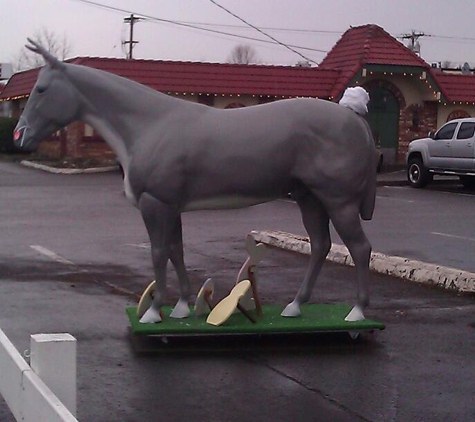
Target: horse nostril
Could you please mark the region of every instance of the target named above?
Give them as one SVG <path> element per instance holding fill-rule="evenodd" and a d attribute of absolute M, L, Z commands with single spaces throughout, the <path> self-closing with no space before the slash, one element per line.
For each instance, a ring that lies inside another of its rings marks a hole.
<path fill-rule="evenodd" d="M 14 140 L 17 141 L 21 138 L 21 130 L 15 130 L 13 137 Z"/>
<path fill-rule="evenodd" d="M 20 145 L 21 148 L 23 142 L 23 138 L 25 134 L 27 127 L 28 126 L 23 126 L 19 128 L 14 130 L 13 137 L 14 142 L 18 143 L 22 143 Z"/>

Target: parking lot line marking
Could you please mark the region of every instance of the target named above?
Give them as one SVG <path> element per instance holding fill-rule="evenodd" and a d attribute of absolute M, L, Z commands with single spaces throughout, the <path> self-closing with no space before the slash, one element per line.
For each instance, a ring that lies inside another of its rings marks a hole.
<path fill-rule="evenodd" d="M 59 263 L 60 263 L 77 267 L 75 263 L 71 261 L 40 245 L 30 245 L 31 248 L 38 252 Z M 109 282 L 97 279 L 93 277 L 92 280 L 97 283 L 108 287 L 127 296 L 135 298 L 139 298 L 141 296 L 136 293 L 126 288 L 121 287 Z M 80 272 L 86 274 L 89 272 L 83 269 L 79 269 Z"/>
<path fill-rule="evenodd" d="M 400 190 L 409 190 L 409 187 L 407 186 L 383 186 L 381 187 L 385 189 Z"/>
<path fill-rule="evenodd" d="M 431 234 L 441 236 L 446 237 L 463 240 L 474 242 L 475 242 L 475 238 L 471 238 L 460 236 L 448 234 L 436 232 L 431 232 Z"/>
<path fill-rule="evenodd" d="M 137 248 L 150 249 L 151 247 L 150 243 L 148 242 L 140 244 L 125 244 L 125 246 L 135 247 Z"/>
<path fill-rule="evenodd" d="M 40 245 L 30 245 L 31 248 L 55 261 L 59 263 L 62 263 L 68 265 L 75 265 L 72 261 L 68 260 L 65 258 L 46 248 Z"/>
<path fill-rule="evenodd" d="M 387 196 L 378 195 L 376 196 L 378 200 L 381 199 L 397 201 L 402 202 L 409 203 L 413 203 L 416 201 L 412 200 L 397 198 L 389 197 Z"/>
<path fill-rule="evenodd" d="M 456 195 L 460 196 L 469 197 L 473 198 L 475 196 L 472 194 L 466 193 L 454 192 L 450 192 L 438 191 L 441 193 L 447 195 Z"/>

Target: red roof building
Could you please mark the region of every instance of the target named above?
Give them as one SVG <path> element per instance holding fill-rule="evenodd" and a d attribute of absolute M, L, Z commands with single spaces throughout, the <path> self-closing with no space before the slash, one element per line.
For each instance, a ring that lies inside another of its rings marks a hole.
<path fill-rule="evenodd" d="M 103 70 L 135 81 L 158 91 L 174 95 L 231 95 L 238 96 L 246 95 L 277 98 L 285 98 L 302 96 L 324 98 L 328 98 L 338 72 L 330 69 L 280 66 L 245 65 L 209 63 L 181 62 L 152 60 L 131 60 L 108 58 L 79 57 L 66 62 Z M 6 90 L 0 98 L 5 101 L 29 96 L 38 75 L 39 69 L 33 69 L 28 71 L 17 73 L 10 80 Z"/>
<path fill-rule="evenodd" d="M 221 108 L 245 106 L 292 97 L 312 97 L 337 101 L 348 86 L 363 86 L 370 94 L 369 112 L 367 118 L 373 131 L 375 141 L 389 164 L 403 162 L 408 143 L 413 139 L 424 135 L 452 118 L 464 116 L 475 116 L 475 75 L 450 74 L 430 65 L 376 24 L 349 28 L 317 67 L 271 66 L 141 60 L 83 57 L 72 59 L 67 62 L 96 68 L 128 78 L 161 92 Z M 0 95 L 0 101 L 12 102 L 13 115 L 18 117 L 36 80 L 39 69 L 16 73 Z M 95 139 L 90 128 L 68 131 L 68 144 L 76 147 L 62 148 L 58 154 L 89 155 L 93 149 L 91 139 Z M 75 133 L 80 140 L 70 141 L 71 133 Z M 81 149 L 77 145 L 88 146 Z"/>

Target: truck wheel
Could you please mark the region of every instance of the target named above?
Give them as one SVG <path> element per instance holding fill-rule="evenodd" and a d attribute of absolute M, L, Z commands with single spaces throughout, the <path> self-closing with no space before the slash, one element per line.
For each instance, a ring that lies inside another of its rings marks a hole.
<path fill-rule="evenodd" d="M 475 189 L 475 177 L 471 176 L 459 176 L 461 182 L 465 189 Z"/>
<path fill-rule="evenodd" d="M 430 175 L 428 171 L 423 164 L 421 158 L 411 158 L 408 163 L 407 175 L 408 181 L 410 186 L 416 188 L 422 188 L 426 186 L 431 179 Z"/>

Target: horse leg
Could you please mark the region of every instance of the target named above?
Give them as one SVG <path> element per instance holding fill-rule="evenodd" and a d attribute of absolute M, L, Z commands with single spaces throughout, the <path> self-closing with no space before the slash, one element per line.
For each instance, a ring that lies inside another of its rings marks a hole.
<path fill-rule="evenodd" d="M 169 317 L 174 318 L 184 318 L 190 316 L 190 311 L 188 303 L 190 292 L 190 284 L 188 274 L 184 262 L 181 215 L 179 215 L 172 234 L 172 239 L 170 247 L 170 259 L 175 269 L 179 281 L 180 291 L 180 298 Z"/>
<path fill-rule="evenodd" d="M 329 229 L 329 217 L 322 203 L 312 194 L 309 192 L 304 196 L 296 198 L 298 204 L 301 212 L 303 224 L 307 231 L 310 239 L 311 251 L 310 262 L 303 282 L 295 298 L 284 310 L 281 315 L 287 317 L 293 317 L 301 315 L 300 305 L 307 302 L 310 298 L 316 281 L 328 253 L 331 247 L 331 243 Z"/>
<path fill-rule="evenodd" d="M 369 263 L 371 255 L 371 246 L 362 228 L 359 213 L 359 206 L 351 204 L 335 207 L 330 213 L 330 218 L 336 230 L 352 256 L 355 265 L 357 280 L 357 297 L 356 304 L 348 315 L 344 320 L 351 321 L 357 321 L 365 319 L 363 312 L 365 308 L 369 303 L 369 296 L 367 282 L 369 275 Z"/>
<path fill-rule="evenodd" d="M 143 323 L 153 323 L 160 322 L 162 319 L 160 312 L 166 297 L 166 270 L 171 248 L 171 241 L 179 215 L 178 211 L 174 208 L 169 206 L 145 193 L 141 197 L 139 201 L 139 206 L 151 243 L 151 251 L 156 283 L 154 298 L 152 305 L 145 313 L 139 321 Z"/>

